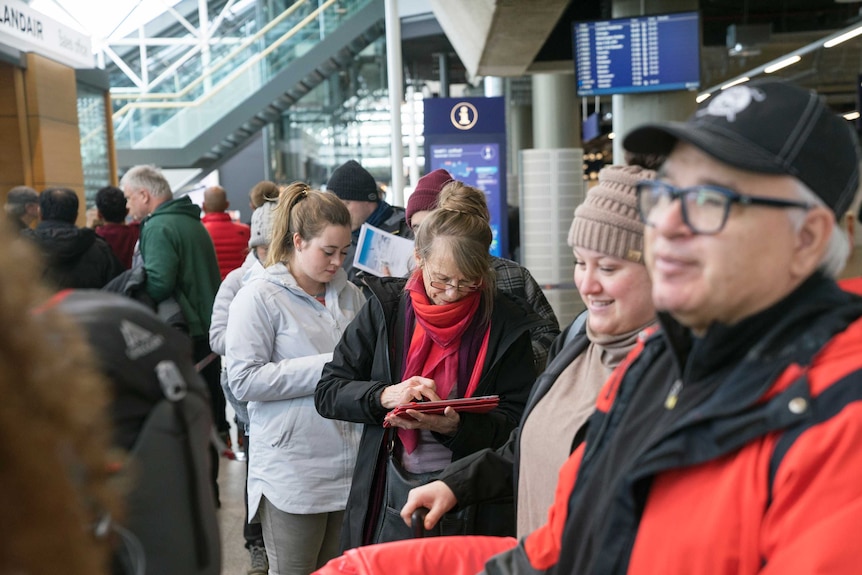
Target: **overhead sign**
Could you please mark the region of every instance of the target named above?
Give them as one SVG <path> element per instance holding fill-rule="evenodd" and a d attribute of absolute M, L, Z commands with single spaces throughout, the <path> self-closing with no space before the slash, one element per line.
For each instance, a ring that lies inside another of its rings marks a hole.
<path fill-rule="evenodd" d="M 505 100 L 501 97 L 482 98 L 478 97 L 468 97 L 464 98 L 432 98 L 424 100 L 425 111 L 433 116 L 432 121 L 425 120 L 425 134 L 496 134 L 505 133 Z"/>
<path fill-rule="evenodd" d="M 64 25 L 34 10 L 28 5 L 18 0 L 0 0 L 0 43 L 21 51 L 36 53 L 75 68 L 90 69 L 95 67 L 90 37 Z"/>

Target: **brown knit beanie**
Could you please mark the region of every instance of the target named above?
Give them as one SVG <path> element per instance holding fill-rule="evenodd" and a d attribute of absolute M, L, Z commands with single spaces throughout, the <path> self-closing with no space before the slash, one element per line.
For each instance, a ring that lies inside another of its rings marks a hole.
<path fill-rule="evenodd" d="M 633 262 L 643 262 L 643 226 L 638 213 L 635 187 L 638 182 L 655 178 L 655 172 L 636 166 L 605 166 L 598 175 L 598 184 L 589 190 L 583 203 L 576 208 L 568 237 L 568 244 L 572 247 L 581 247 Z"/>

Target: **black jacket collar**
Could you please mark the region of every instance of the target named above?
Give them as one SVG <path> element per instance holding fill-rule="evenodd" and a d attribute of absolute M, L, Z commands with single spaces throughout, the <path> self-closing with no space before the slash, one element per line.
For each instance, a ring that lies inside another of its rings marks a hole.
<path fill-rule="evenodd" d="M 717 322 L 711 325 L 703 337 L 695 337 L 688 328 L 681 325 L 667 313 L 658 314 L 664 336 L 677 361 L 684 381 L 697 381 L 706 375 L 721 370 L 722 366 L 734 365 L 747 356 L 751 359 L 766 359 L 778 354 L 785 354 L 792 350 L 786 344 L 798 337 L 816 318 L 829 311 L 844 306 L 856 298 L 841 290 L 834 281 L 816 272 L 787 296 L 772 306 L 733 325 L 722 324 Z"/>

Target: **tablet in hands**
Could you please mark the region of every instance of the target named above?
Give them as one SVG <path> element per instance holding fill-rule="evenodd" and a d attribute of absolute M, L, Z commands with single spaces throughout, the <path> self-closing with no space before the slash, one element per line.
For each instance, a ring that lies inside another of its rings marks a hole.
<path fill-rule="evenodd" d="M 412 418 L 406 410 L 413 410 L 425 413 L 437 415 L 442 415 L 446 408 L 451 406 L 456 411 L 460 413 L 485 413 L 495 408 L 499 403 L 499 395 L 490 395 L 477 397 L 435 401 L 412 402 L 399 405 L 387 414 L 387 418 L 391 416 L 399 417 Z M 383 427 L 390 427 L 389 422 L 385 419 L 383 423 Z"/>

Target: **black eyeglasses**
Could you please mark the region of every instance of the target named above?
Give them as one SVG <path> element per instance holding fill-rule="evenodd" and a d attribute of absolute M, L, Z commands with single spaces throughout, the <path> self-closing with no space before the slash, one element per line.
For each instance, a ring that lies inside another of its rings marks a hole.
<path fill-rule="evenodd" d="M 809 210 L 816 206 L 812 203 L 741 194 L 730 189 L 714 185 L 701 185 L 685 188 L 677 188 L 662 181 L 647 180 L 637 183 L 638 207 L 641 219 L 646 225 L 654 226 L 656 220 L 660 219 L 675 199 L 680 199 L 683 222 L 696 234 L 716 234 L 722 230 L 728 218 L 731 206 L 735 203 L 787 209 L 791 208 Z"/>
<path fill-rule="evenodd" d="M 438 281 L 430 281 L 429 284 L 434 288 L 443 291 L 453 289 L 461 293 L 471 293 L 476 291 L 480 289 L 481 285 L 455 285 L 442 282 Z"/>

